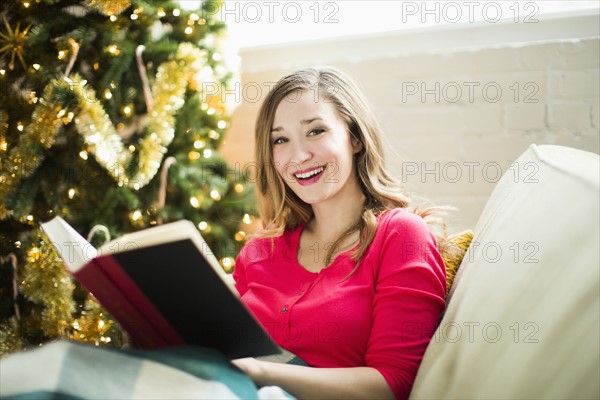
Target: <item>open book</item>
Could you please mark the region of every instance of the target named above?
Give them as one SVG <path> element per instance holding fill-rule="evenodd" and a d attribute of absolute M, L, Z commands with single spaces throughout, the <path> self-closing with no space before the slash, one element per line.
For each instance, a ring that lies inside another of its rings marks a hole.
<path fill-rule="evenodd" d="M 154 227 L 122 236 L 96 249 L 59 216 L 41 225 L 43 229 L 73 276 L 87 288 L 128 333 L 134 344 L 142 349 L 155 349 L 164 347 L 184 345 L 196 345 L 217 349 L 230 358 L 253 357 L 278 353 L 279 349 L 259 323 L 239 299 L 230 279 L 222 268 L 193 223 L 184 220 Z"/>

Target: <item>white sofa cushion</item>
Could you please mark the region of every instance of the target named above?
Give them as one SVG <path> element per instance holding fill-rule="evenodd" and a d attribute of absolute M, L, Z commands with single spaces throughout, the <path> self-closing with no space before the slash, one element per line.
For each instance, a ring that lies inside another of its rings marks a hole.
<path fill-rule="evenodd" d="M 531 145 L 504 175 L 493 192 L 474 230 L 476 236 L 463 261 L 449 296 L 446 312 L 426 352 L 411 394 L 411 399 L 481 399 L 600 398 L 600 385 L 599 190 L 599 156 L 589 152 L 553 145 Z"/>

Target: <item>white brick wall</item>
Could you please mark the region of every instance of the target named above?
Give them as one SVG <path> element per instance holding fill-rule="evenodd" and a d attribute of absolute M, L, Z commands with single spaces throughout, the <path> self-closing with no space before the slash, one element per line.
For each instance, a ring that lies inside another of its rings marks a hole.
<path fill-rule="evenodd" d="M 449 219 L 454 231 L 474 226 L 485 203 L 495 184 L 497 171 L 506 172 L 512 163 L 531 143 L 565 145 L 599 153 L 600 43 L 598 36 L 577 38 L 577 33 L 565 32 L 566 39 L 555 39 L 558 22 L 553 20 L 553 39 L 548 41 L 486 46 L 441 51 L 413 50 L 405 54 L 398 50 L 407 37 L 391 35 L 359 41 L 354 38 L 318 45 L 304 44 L 268 49 L 249 50 L 242 53 L 243 69 L 242 84 L 250 82 L 274 82 L 285 73 L 317 60 L 343 69 L 355 78 L 366 94 L 385 131 L 386 154 L 389 170 L 407 185 L 407 190 L 438 204 L 451 204 L 460 209 Z M 242 103 L 234 115 L 223 152 L 229 161 L 243 163 L 252 161 L 254 119 L 260 103 Z M 354 45 L 370 50 L 361 61 L 359 53 L 344 57 L 336 49 Z M 439 102 L 432 93 L 421 99 L 421 84 L 430 89 L 438 88 Z M 406 88 L 419 88 L 418 94 L 407 95 Z M 369 47 L 369 40 L 382 48 L 378 52 Z M 566 21 L 565 26 L 582 26 L 581 22 Z M 456 86 L 464 90 L 457 102 Z M 469 96 L 469 85 L 474 88 L 473 97 Z M 304 52 L 307 58 L 300 60 L 298 54 Z M 263 68 L 252 60 L 263 60 Z M 460 180 L 456 178 L 457 165 L 461 175 Z M 470 29 L 467 36 L 478 34 Z M 270 63 L 263 57 L 273 57 Z"/>

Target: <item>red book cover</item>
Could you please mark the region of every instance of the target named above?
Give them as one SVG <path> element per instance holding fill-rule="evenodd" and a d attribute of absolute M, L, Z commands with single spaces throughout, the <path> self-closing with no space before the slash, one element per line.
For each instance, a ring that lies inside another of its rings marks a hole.
<path fill-rule="evenodd" d="M 123 293 L 134 305 L 135 311 L 131 312 L 139 315 L 139 319 L 131 320 L 132 325 L 130 330 L 123 323 L 122 325 L 128 332 L 137 346 L 146 349 L 153 349 L 168 346 L 173 346 L 184 345 L 185 341 L 181 337 L 163 316 L 124 270 L 113 256 L 109 254 L 97 257 L 94 261 L 100 271 L 111 279 L 114 287 L 119 289 L 118 292 Z M 146 332 L 153 331 L 151 338 L 155 338 L 148 346 L 144 344 L 148 342 L 147 338 L 143 338 L 143 343 L 137 340 L 138 337 L 146 336 Z M 151 324 L 147 323 L 143 326 L 139 323 L 152 320 Z M 131 319 L 131 315 L 126 315 L 123 317 Z"/>
<path fill-rule="evenodd" d="M 119 323 L 128 334 L 132 342 L 138 347 L 146 349 L 156 349 L 167 346 L 167 342 L 158 332 L 145 316 L 134 306 L 125 293 L 119 290 L 117 286 L 113 284 L 112 280 L 105 274 L 101 268 L 97 268 L 97 263 L 98 259 L 94 259 L 72 275 L 85 287 L 86 287 L 103 306 Z"/>

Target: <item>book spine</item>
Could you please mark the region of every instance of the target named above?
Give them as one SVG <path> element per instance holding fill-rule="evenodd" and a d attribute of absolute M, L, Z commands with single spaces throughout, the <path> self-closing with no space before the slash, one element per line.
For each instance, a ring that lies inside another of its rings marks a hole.
<path fill-rule="evenodd" d="M 100 303 L 119 323 L 128 334 L 135 345 L 144 349 L 156 349 L 166 346 L 165 340 L 145 317 L 136 308 L 128 298 L 112 281 L 98 265 L 94 259 L 77 272 L 73 274 L 76 279 L 91 292 Z"/>
<path fill-rule="evenodd" d="M 110 255 L 102 255 L 95 259 L 96 264 L 101 267 L 104 272 L 120 290 L 120 291 L 126 295 L 144 317 L 148 320 L 163 339 L 168 346 L 177 346 L 186 344 L 184 340 L 148 298 L 119 264 L 115 258 Z"/>

